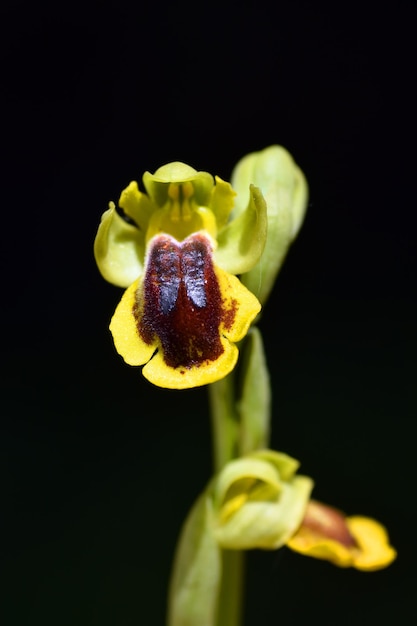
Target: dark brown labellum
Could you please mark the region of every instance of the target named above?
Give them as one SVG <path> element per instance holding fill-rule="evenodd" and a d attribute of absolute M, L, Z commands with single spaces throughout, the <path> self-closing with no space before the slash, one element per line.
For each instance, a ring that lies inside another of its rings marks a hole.
<path fill-rule="evenodd" d="M 217 275 L 213 267 L 212 247 L 209 239 L 199 232 L 180 242 L 167 234 L 156 236 L 150 245 L 144 280 L 141 288 L 138 292 L 138 300 L 134 311 L 140 335 L 146 343 L 152 344 L 158 336 L 166 364 L 174 368 L 180 366 L 188 368 L 218 359 L 224 350 L 220 338 L 219 328 L 223 319 L 227 318 L 227 326 L 231 326 L 230 314 L 235 315 L 235 311 L 225 311 Z"/>

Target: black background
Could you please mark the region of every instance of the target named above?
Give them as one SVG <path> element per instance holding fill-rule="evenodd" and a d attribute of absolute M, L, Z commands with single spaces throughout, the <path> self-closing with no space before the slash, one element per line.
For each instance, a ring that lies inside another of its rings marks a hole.
<path fill-rule="evenodd" d="M 310 204 L 304 226 L 287 259 L 261 322 L 274 389 L 273 446 L 301 459 L 303 471 L 316 479 L 315 496 L 348 512 L 374 516 L 386 524 L 400 557 L 388 570 L 372 574 L 343 570 L 281 550 L 277 553 L 252 552 L 248 559 L 245 625 L 320 621 L 323 625 L 414 624 L 416 536 L 415 474 L 415 354 L 416 342 L 414 145 L 415 3 L 321 4 L 279 1 L 182 5 L 110 3 L 3 4 L 1 20 L 2 181 L 2 413 L 0 425 L 1 537 L 0 623 L 7 625 L 80 626 L 163 625 L 171 558 L 181 522 L 211 473 L 210 430 L 205 388 L 178 393 L 154 388 L 116 355 L 106 326 L 122 293 L 101 279 L 92 257 L 92 243 L 101 213 L 131 180 L 174 159 L 228 179 L 235 163 L 242 155 L 278 142 L 286 147 L 306 174 L 310 187 Z"/>

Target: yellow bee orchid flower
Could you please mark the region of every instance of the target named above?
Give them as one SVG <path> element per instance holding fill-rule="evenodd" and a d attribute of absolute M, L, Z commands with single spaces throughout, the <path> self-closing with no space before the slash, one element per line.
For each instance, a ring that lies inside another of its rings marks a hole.
<path fill-rule="evenodd" d="M 235 194 L 230 184 L 205 172 L 199 172 L 179 161 L 160 167 L 154 174 L 145 173 L 143 181 L 147 194 L 140 192 L 136 182 L 132 182 L 121 194 L 118 210 L 112 202 L 102 218 L 95 241 L 95 257 L 102 275 L 110 282 L 127 288 L 110 324 L 116 348 L 129 365 L 144 365 L 143 374 L 151 382 L 162 387 L 182 389 L 211 383 L 227 375 L 234 368 L 238 355 L 237 342 L 243 338 L 261 308 L 260 301 L 234 276 L 248 271 L 259 260 L 265 244 L 267 227 L 266 204 L 259 189 L 250 186 L 250 198 L 245 211 L 235 218 L 231 217 Z"/>

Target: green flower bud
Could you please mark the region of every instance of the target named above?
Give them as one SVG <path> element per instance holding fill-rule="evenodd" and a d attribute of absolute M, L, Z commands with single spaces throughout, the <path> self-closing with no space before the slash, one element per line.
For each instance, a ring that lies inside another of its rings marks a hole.
<path fill-rule="evenodd" d="M 313 485 L 311 478 L 296 475 L 299 462 L 283 453 L 266 450 L 261 450 L 230 462 L 223 469 L 215 480 L 213 490 L 215 522 L 214 534 L 219 544 L 223 549 L 250 549 L 254 548 L 275 549 L 285 544 L 299 526 L 303 518 Z"/>
<path fill-rule="evenodd" d="M 195 626 L 195 624 L 216 625 L 216 610 L 222 579 L 222 550 L 235 550 L 259 548 L 266 549 L 276 549 L 284 545 L 293 535 L 303 520 L 313 485 L 311 478 L 295 475 L 300 463 L 286 454 L 266 449 L 257 451 L 230 462 L 215 476 L 193 506 L 183 526 L 175 557 L 169 597 L 168 626 Z"/>

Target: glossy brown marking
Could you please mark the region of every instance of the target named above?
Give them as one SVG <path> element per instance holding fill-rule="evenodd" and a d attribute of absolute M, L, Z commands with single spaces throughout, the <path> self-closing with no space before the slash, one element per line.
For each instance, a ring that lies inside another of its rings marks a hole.
<path fill-rule="evenodd" d="M 140 335 L 146 343 L 152 344 L 158 336 L 161 345 L 165 362 L 171 367 L 184 367 L 183 374 L 187 369 L 218 359 L 224 350 L 221 343 L 219 329 L 221 322 L 226 329 L 231 327 L 236 316 L 237 304 L 234 300 L 232 309 L 225 309 L 213 264 L 211 243 L 208 238 L 201 234 L 195 234 L 180 242 L 168 235 L 159 235 L 151 243 L 143 285 L 134 311 Z"/>

